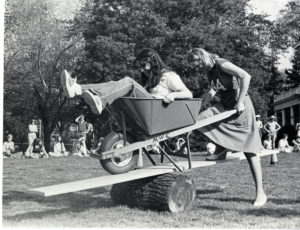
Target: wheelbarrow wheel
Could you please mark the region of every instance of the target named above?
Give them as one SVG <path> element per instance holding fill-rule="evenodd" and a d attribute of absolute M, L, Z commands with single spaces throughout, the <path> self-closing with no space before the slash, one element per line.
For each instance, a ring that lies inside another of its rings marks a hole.
<path fill-rule="evenodd" d="M 128 172 L 132 170 L 136 166 L 138 158 L 138 151 L 135 151 L 131 152 L 125 153 L 119 156 L 106 159 L 102 160 L 100 160 L 100 163 L 105 170 L 112 174 L 119 174 Z M 101 145 L 100 152 L 104 152 L 109 150 L 116 149 L 120 148 L 124 146 L 124 139 L 123 134 L 114 132 L 112 132 L 106 136 L 102 144 Z M 127 143 L 129 144 L 133 142 L 133 141 L 128 135 L 127 139 Z"/>

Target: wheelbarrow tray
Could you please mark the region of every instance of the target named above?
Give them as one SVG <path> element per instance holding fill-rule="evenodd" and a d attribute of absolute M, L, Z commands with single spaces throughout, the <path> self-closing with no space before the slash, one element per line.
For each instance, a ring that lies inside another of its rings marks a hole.
<path fill-rule="evenodd" d="M 141 133 L 145 135 L 150 136 L 195 124 L 198 116 L 202 100 L 203 99 L 194 99 L 176 100 L 168 105 L 164 105 L 162 99 L 148 99 L 140 98 L 122 97 L 114 102 L 111 106 L 112 108 L 113 114 L 117 121 L 122 127 L 122 113 L 125 118 L 126 127 L 127 131 L 134 134 Z"/>

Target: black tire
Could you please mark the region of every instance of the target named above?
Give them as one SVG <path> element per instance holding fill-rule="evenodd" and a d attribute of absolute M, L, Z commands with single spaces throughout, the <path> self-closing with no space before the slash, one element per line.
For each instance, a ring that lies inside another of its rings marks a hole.
<path fill-rule="evenodd" d="M 138 159 L 138 150 L 135 150 L 137 151 L 122 154 L 120 157 L 114 157 L 103 160 L 100 160 L 100 163 L 104 169 L 108 172 L 112 174 L 120 174 L 125 173 L 130 171 L 134 168 L 136 167 Z M 103 143 L 101 145 L 100 152 L 104 152 L 110 150 L 120 147 L 124 146 L 124 139 L 123 134 L 119 133 L 117 133 L 113 131 L 113 132 L 109 133 L 104 139 Z M 133 142 L 133 140 L 129 137 L 127 137 L 127 143 L 129 144 Z"/>

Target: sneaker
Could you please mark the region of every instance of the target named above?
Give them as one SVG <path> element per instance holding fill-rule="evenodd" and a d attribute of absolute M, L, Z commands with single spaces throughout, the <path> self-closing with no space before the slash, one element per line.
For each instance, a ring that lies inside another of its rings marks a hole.
<path fill-rule="evenodd" d="M 63 88 L 64 93 L 67 98 L 72 98 L 76 96 L 81 94 L 81 88 L 79 84 L 77 84 L 76 79 L 72 78 L 70 74 L 65 70 L 63 70 L 61 74 L 61 84 Z"/>
<path fill-rule="evenodd" d="M 100 97 L 97 97 L 99 96 L 93 94 L 89 89 L 82 94 L 82 96 L 87 104 L 89 105 L 93 113 L 100 115 L 103 109 L 102 107 L 102 103 Z"/>
<path fill-rule="evenodd" d="M 207 159 L 205 160 L 210 161 L 215 161 L 222 160 L 226 159 L 227 151 L 226 149 L 222 151 L 218 154 L 214 154 L 205 158 Z"/>

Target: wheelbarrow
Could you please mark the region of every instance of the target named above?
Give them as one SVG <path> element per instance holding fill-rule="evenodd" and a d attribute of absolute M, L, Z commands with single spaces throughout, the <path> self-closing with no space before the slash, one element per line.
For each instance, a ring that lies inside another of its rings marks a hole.
<path fill-rule="evenodd" d="M 157 165 L 149 153 L 149 149 L 158 148 L 161 154 L 161 164 L 165 156 L 179 171 L 183 171 L 169 155 L 172 155 L 184 157 L 188 159 L 189 168 L 192 168 L 189 140 L 189 134 L 194 130 L 226 118 L 237 112 L 234 110 L 225 112 L 208 119 L 197 121 L 197 117 L 200 110 L 202 99 L 194 99 L 176 100 L 168 105 L 164 103 L 162 99 L 149 99 L 126 97 L 122 97 L 114 102 L 111 106 L 112 115 L 122 129 L 110 133 L 105 137 L 99 151 L 95 153 L 91 153 L 91 157 L 99 159 L 102 166 L 105 170 L 112 174 L 119 174 L 128 172 L 137 167 L 139 156 L 143 153 L 146 155 L 153 165 Z M 168 144 L 169 139 L 184 135 L 185 145 L 182 145 L 180 150 L 174 153 Z M 183 152 L 183 147 L 186 151 L 185 155 Z"/>

